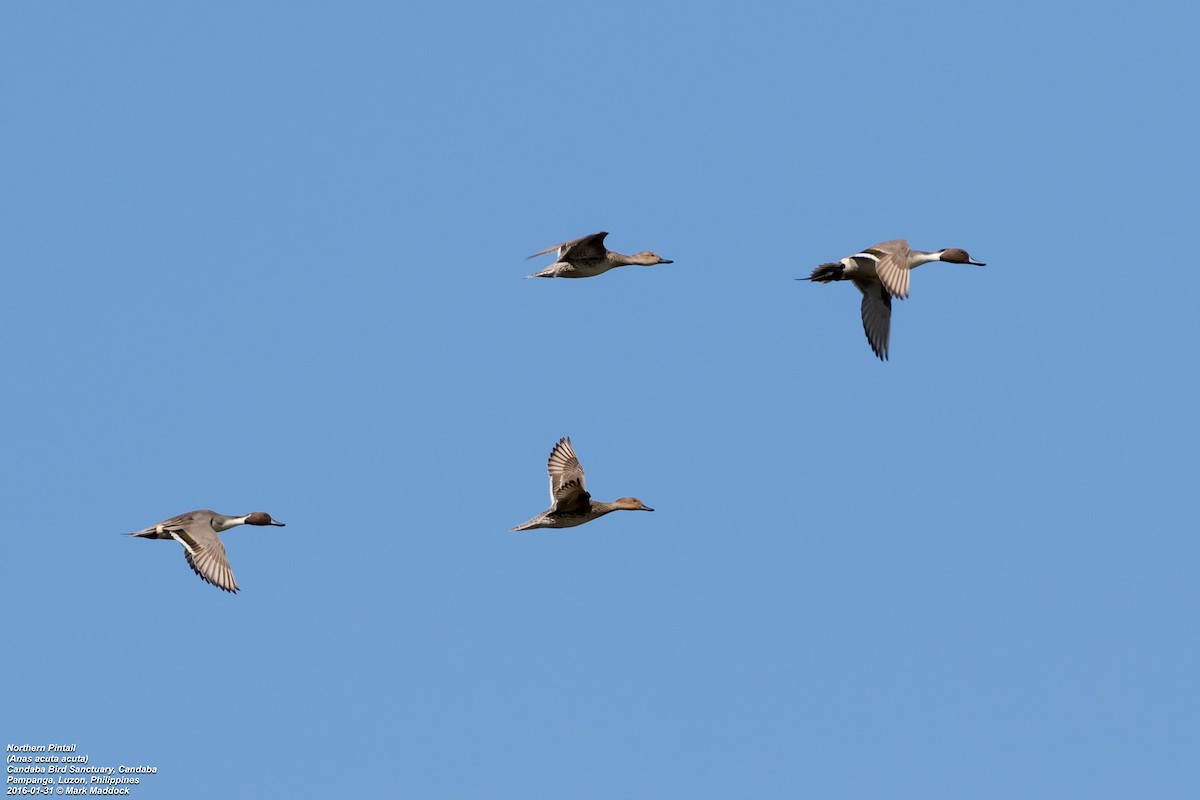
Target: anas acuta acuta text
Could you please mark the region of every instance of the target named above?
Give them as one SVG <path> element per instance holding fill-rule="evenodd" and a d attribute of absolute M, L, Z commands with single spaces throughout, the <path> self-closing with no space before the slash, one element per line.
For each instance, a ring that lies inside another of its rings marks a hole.
<path fill-rule="evenodd" d="M 616 267 L 631 265 L 647 266 L 674 263 L 651 252 L 643 252 L 631 255 L 626 255 L 605 249 L 604 240 L 608 232 L 600 232 L 553 246 L 527 257 L 531 259 L 557 250 L 556 261 L 544 270 L 527 276 L 527 278 L 582 278 L 596 276 Z"/>
<path fill-rule="evenodd" d="M 198 510 L 179 515 L 139 531 L 126 535 L 152 539 L 173 539 L 183 546 L 186 560 L 193 570 L 205 581 L 232 594 L 239 590 L 228 562 L 223 544 L 217 534 L 239 525 L 274 526 L 284 527 L 284 523 L 274 520 L 266 512 L 256 512 L 240 517 L 233 517 L 206 510 Z"/>
<path fill-rule="evenodd" d="M 959 248 L 949 248 L 936 251 L 911 250 L 903 238 L 881 243 L 835 262 L 822 264 L 816 268 L 808 278 L 798 279 L 824 283 L 851 279 L 863 295 L 861 310 L 864 332 L 873 351 L 882 361 L 888 358 L 892 297 L 903 299 L 909 295 L 909 272 L 922 264 L 937 261 L 985 266 L 984 262 L 974 261 L 966 251 Z"/>
<path fill-rule="evenodd" d="M 559 440 L 552 450 L 547 465 L 550 482 L 551 507 L 540 515 L 512 529 L 518 531 L 539 528 L 565 528 L 580 525 L 616 510 L 631 510 L 654 511 L 636 498 L 624 497 L 610 503 L 595 501 L 585 489 L 584 472 L 578 460 L 568 437 Z"/>

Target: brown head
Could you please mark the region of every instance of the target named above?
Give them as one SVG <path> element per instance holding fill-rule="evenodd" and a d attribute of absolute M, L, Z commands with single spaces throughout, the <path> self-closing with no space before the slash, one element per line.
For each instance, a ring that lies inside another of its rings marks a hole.
<path fill-rule="evenodd" d="M 642 503 L 639 499 L 631 497 L 622 497 L 613 502 L 613 506 L 619 509 L 624 510 L 654 511 L 655 510 Z"/>
<path fill-rule="evenodd" d="M 655 253 L 646 251 L 635 254 L 632 258 L 636 259 L 636 263 L 647 266 L 659 264 L 668 264 L 673 263 L 673 261 L 662 258 Z"/>
<path fill-rule="evenodd" d="M 970 264 L 984 267 L 985 263 L 973 260 L 965 250 L 958 248 L 949 248 L 941 251 L 940 260 L 945 262 Z"/>
<path fill-rule="evenodd" d="M 260 526 L 275 526 L 282 527 L 286 524 L 275 520 L 266 512 L 254 512 L 246 516 L 245 524 Z"/>

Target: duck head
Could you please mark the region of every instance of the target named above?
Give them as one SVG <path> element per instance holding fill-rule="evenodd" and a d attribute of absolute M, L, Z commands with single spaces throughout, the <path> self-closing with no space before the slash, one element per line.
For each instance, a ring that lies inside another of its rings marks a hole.
<path fill-rule="evenodd" d="M 972 259 L 965 250 L 958 248 L 949 248 L 941 251 L 939 260 L 952 263 L 963 263 L 981 266 L 987 265 L 984 262 L 980 262 Z"/>
<path fill-rule="evenodd" d="M 645 266 L 649 266 L 659 264 L 672 264 L 673 260 L 664 259 L 655 253 L 646 251 L 638 253 L 633 256 L 637 263 Z"/>
<path fill-rule="evenodd" d="M 285 524 L 272 518 L 267 512 L 253 512 L 245 517 L 245 524 L 249 525 L 264 526 L 274 526 L 283 527 Z"/>

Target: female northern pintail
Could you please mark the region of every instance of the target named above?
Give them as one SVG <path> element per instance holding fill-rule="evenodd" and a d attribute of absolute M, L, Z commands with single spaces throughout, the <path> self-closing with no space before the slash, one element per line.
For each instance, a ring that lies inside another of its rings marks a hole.
<path fill-rule="evenodd" d="M 547 469 L 549 475 L 552 506 L 540 515 L 512 529 L 518 531 L 539 528 L 563 528 L 577 526 L 616 510 L 631 510 L 654 511 L 635 498 L 624 497 L 610 503 L 594 501 L 585 489 L 584 473 L 568 437 L 559 440 L 552 450 L 548 460 Z"/>
<path fill-rule="evenodd" d="M 937 261 L 985 266 L 984 262 L 974 261 L 963 249 L 951 248 L 930 252 L 910 249 L 906 240 L 898 239 L 881 243 L 835 262 L 823 264 L 814 269 L 810 277 L 798 279 L 824 283 L 851 279 L 862 294 L 861 314 L 865 334 L 872 349 L 881 360 L 887 360 L 890 334 L 891 302 L 892 297 L 903 299 L 909 295 L 909 272 L 922 264 Z"/>
<path fill-rule="evenodd" d="M 224 546 L 217 534 L 243 524 L 262 526 L 285 526 L 265 512 L 256 512 L 240 517 L 233 517 L 206 510 L 198 510 L 179 515 L 139 531 L 126 535 L 152 539 L 174 539 L 183 546 L 188 564 L 206 582 L 235 594 L 238 588 L 227 559 Z"/>
<path fill-rule="evenodd" d="M 596 276 L 616 267 L 631 265 L 651 266 L 657 264 L 669 264 L 674 262 L 661 258 L 653 252 L 643 252 L 632 255 L 625 255 L 606 249 L 604 242 L 607 232 L 601 232 L 556 245 L 527 257 L 531 259 L 557 250 L 556 262 L 540 272 L 525 276 L 529 278 L 539 277 L 546 278 L 582 278 Z"/>

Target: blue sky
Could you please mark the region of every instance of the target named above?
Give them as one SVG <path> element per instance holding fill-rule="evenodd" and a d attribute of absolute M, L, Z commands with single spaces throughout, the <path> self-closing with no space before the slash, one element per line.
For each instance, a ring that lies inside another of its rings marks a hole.
<path fill-rule="evenodd" d="M 1186 4 L 736 4 L 7 4 L 0 13 L 4 120 L 0 316 L 5 370 L 0 447 L 7 510 L 0 578 L 5 597 L 4 742 L 74 741 L 98 763 L 156 764 L 143 797 L 269 796 L 536 797 L 1193 797 L 1200 782 L 1195 498 L 1198 389 L 1192 288 L 1168 277 L 1186 260 L 1195 220 L 1196 8 Z M 863 339 L 853 287 L 795 282 L 818 264 L 897 236 L 922 249 L 962 246 L 989 266 L 925 265 L 894 313 L 890 362 L 877 362 Z M 174 544 L 118 536 L 192 508 L 271 512 L 287 528 L 239 528 L 223 537 L 242 592 L 229 596 L 196 579 Z M 571 435 L 596 497 L 640 496 L 655 514 L 618 514 L 570 531 L 508 532 L 547 506 L 545 456 L 562 435 Z M 528 252 L 601 229 L 618 251 L 653 250 L 676 263 L 577 281 L 526 281 Z"/>

